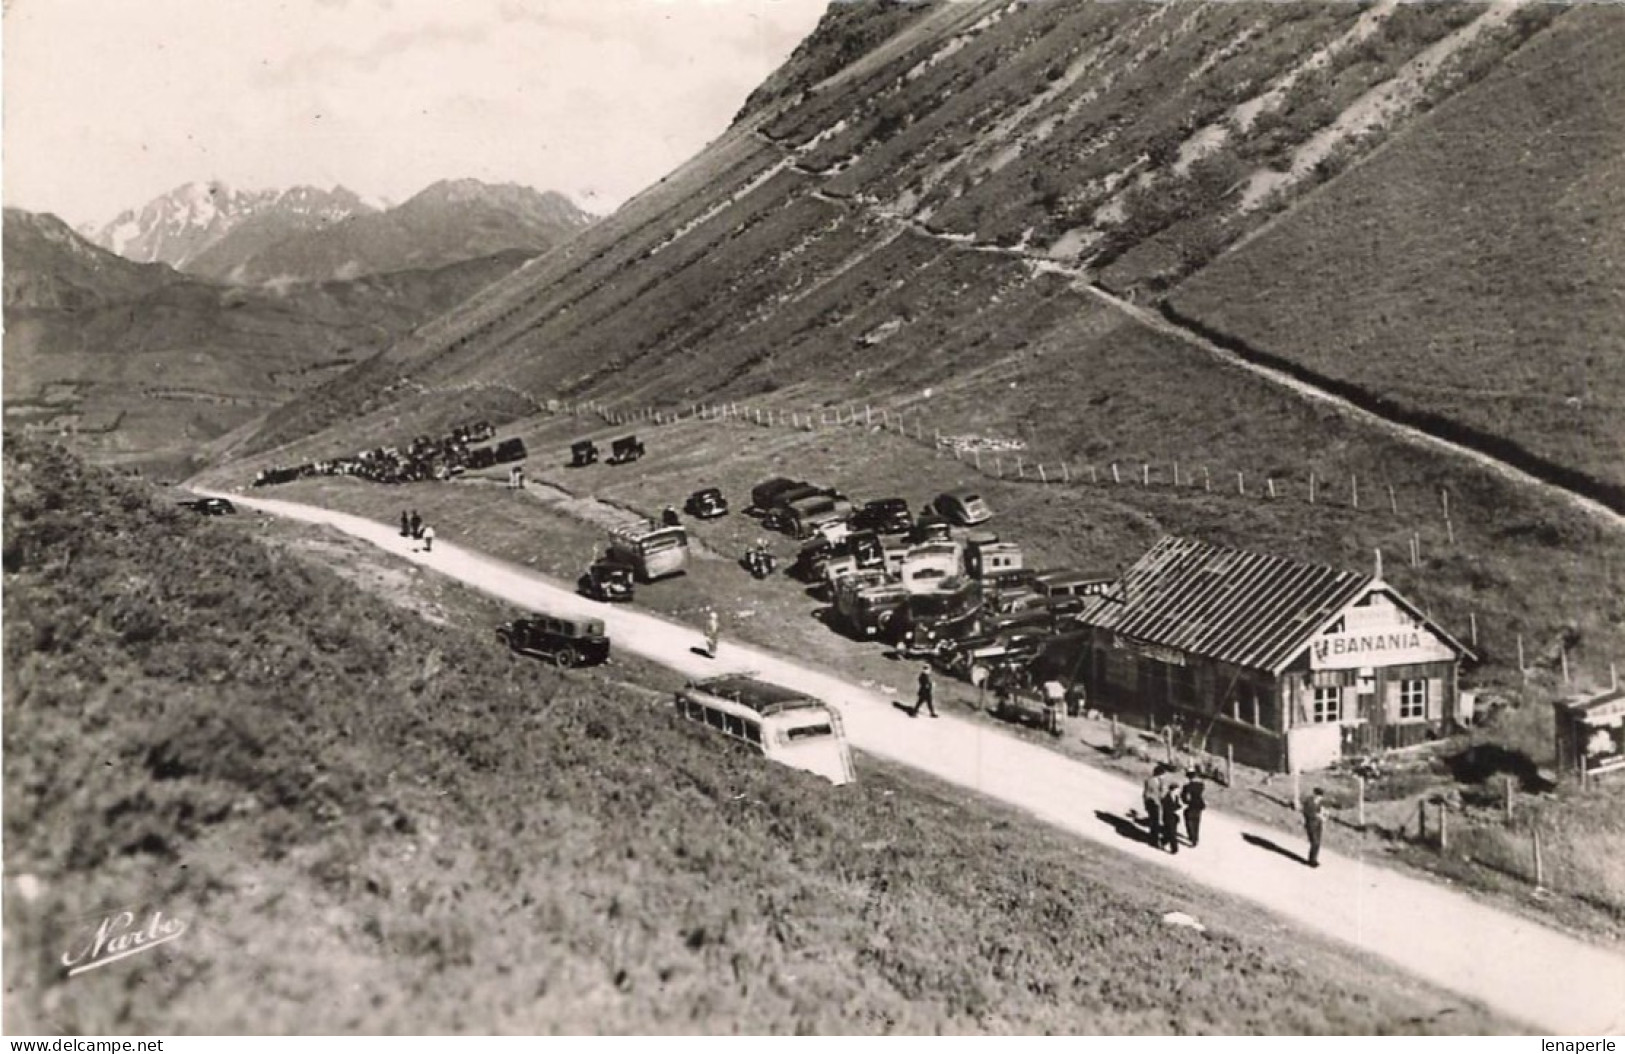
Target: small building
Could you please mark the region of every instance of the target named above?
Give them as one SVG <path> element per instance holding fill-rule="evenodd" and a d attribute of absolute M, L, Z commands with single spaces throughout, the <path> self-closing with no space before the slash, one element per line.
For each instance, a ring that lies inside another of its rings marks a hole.
<path fill-rule="evenodd" d="M 1077 617 L 1082 631 L 1074 636 L 1072 680 L 1084 682 L 1091 706 L 1154 729 L 1177 723 L 1215 754 L 1231 748 L 1242 763 L 1279 771 L 1321 769 L 1340 757 L 1415 744 L 1441 735 L 1462 722 L 1458 666 L 1473 655 L 1382 580 L 1379 560 L 1376 574 L 1362 574 L 1175 537 L 1164 537 L 1121 577 L 1110 594 L 1089 600 Z"/>
<path fill-rule="evenodd" d="M 1571 775 L 1584 783 L 1592 776 L 1612 770 L 1625 769 L 1625 691 L 1616 687 L 1605 692 L 1585 698 L 1554 702 L 1557 761 L 1559 775 Z"/>

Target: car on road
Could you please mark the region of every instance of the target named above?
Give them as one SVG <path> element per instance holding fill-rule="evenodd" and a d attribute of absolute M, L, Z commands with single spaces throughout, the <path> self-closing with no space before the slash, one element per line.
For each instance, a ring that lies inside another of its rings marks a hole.
<path fill-rule="evenodd" d="M 941 516 L 951 523 L 961 526 L 969 526 L 986 522 L 992 518 L 993 513 L 977 490 L 963 488 L 941 494 L 934 500 L 931 507 Z"/>
<path fill-rule="evenodd" d="M 699 490 L 691 494 L 685 502 L 684 509 L 690 516 L 702 519 L 710 519 L 725 516 L 729 510 L 728 503 L 719 488 L 712 487 Z"/>
<path fill-rule="evenodd" d="M 633 569 L 622 563 L 601 559 L 593 562 L 578 581 L 578 591 L 589 598 L 605 602 L 626 602 L 634 599 L 634 582 Z"/>
<path fill-rule="evenodd" d="M 913 519 L 906 500 L 896 497 L 868 501 L 855 511 L 851 518 L 852 530 L 869 530 L 882 534 L 897 534 L 909 532 L 913 527 Z"/>
<path fill-rule="evenodd" d="M 505 623 L 497 629 L 497 636 L 517 653 L 548 660 L 562 668 L 567 668 L 604 663 L 610 656 L 610 642 L 600 619 L 559 617 L 543 613 L 535 613 Z"/>
<path fill-rule="evenodd" d="M 183 507 L 188 508 L 201 516 L 218 516 L 237 513 L 237 507 L 228 499 L 213 497 L 178 502 Z"/>

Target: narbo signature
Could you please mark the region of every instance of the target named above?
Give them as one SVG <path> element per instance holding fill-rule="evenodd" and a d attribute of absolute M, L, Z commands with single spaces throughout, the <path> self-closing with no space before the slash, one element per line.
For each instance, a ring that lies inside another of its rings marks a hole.
<path fill-rule="evenodd" d="M 186 933 L 190 925 L 184 920 L 165 916 L 161 910 L 153 910 L 139 925 L 135 911 L 126 909 L 104 915 L 96 929 L 81 943 L 77 943 L 61 956 L 61 960 L 69 978 L 151 949 L 174 940 Z"/>

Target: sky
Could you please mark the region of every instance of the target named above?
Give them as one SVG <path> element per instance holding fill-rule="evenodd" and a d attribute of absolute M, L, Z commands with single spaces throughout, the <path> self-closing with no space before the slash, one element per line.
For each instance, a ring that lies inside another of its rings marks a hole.
<path fill-rule="evenodd" d="M 722 132 L 749 94 L 815 26 L 826 0 L 4 0 L 3 34 L 3 176 L 5 205 L 55 214 L 73 224 L 104 223 L 184 183 L 218 180 L 241 190 L 341 184 L 364 196 L 399 203 L 438 179 L 471 177 L 562 192 L 588 211 L 604 214 L 684 161 Z"/>

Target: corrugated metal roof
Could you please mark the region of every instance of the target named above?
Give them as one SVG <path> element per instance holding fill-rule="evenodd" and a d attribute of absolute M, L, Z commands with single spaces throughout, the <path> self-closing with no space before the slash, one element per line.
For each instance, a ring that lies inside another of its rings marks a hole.
<path fill-rule="evenodd" d="M 1163 538 L 1121 577 L 1117 588 L 1079 613 L 1078 620 L 1137 640 L 1255 669 L 1275 670 L 1286 665 L 1327 622 L 1374 583 L 1371 576 L 1171 536 Z"/>

